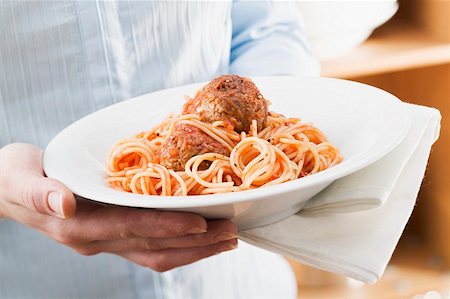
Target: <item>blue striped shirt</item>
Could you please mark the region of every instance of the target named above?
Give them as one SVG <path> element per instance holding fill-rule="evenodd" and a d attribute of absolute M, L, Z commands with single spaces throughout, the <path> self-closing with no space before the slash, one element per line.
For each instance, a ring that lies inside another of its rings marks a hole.
<path fill-rule="evenodd" d="M 248 76 L 282 74 L 318 74 L 318 65 L 309 53 L 300 24 L 300 20 L 294 3 L 264 2 L 112 1 L 0 1 L 0 147 L 12 142 L 27 142 L 43 146 L 63 128 L 83 116 L 116 102 L 156 90 L 178 85 L 207 80 L 224 73 L 235 73 Z M 91 257 L 84 257 L 30 229 L 8 220 L 0 220 L 0 298 L 208 298 L 295 297 L 295 282 L 289 267 L 281 257 L 244 244 L 239 249 L 161 274 L 133 264 L 113 255 L 103 254 Z"/>

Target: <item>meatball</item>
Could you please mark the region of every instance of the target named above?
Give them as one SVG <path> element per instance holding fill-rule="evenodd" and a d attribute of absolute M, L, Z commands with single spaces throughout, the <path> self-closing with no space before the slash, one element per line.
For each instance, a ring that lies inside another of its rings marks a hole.
<path fill-rule="evenodd" d="M 216 153 L 228 156 L 230 154 L 228 150 L 225 146 L 208 135 L 196 127 L 185 124 L 176 124 L 173 132 L 171 136 L 166 137 L 162 145 L 160 153 L 160 164 L 171 170 L 180 171 L 184 170 L 187 161 L 194 156 L 209 153 Z M 203 169 L 207 167 L 207 165 L 200 165 Z"/>
<path fill-rule="evenodd" d="M 268 114 L 268 103 L 263 97 L 254 83 L 249 79 L 234 75 L 223 75 L 213 80 L 202 89 L 198 91 L 194 98 L 188 100 L 183 109 L 182 114 L 198 114 L 203 122 L 225 121 L 233 126 L 235 131 L 239 133 L 243 131 L 248 132 L 253 119 L 257 120 L 257 127 L 259 131 L 265 126 Z"/>

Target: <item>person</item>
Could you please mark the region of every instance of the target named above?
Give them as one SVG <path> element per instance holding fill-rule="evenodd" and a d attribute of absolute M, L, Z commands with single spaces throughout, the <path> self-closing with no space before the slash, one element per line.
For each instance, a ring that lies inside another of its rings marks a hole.
<path fill-rule="evenodd" d="M 85 115 L 117 102 L 156 90 L 189 83 L 209 80 L 221 74 L 233 73 L 245 76 L 280 75 L 318 75 L 318 65 L 309 52 L 295 3 L 262 1 L 258 2 L 171 2 L 29 1 L 0 1 L 0 152 L 0 298 L 210 298 L 295 297 L 295 279 L 286 261 L 281 257 L 240 242 L 239 250 L 232 251 L 237 245 L 237 229 L 230 220 L 207 220 L 196 214 L 106 206 L 76 198 L 63 183 L 45 176 L 42 166 L 42 149 L 61 129 Z"/>

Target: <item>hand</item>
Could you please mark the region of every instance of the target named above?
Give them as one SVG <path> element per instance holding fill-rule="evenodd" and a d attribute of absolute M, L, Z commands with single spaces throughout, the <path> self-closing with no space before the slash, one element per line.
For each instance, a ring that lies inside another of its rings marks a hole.
<path fill-rule="evenodd" d="M 42 150 L 32 145 L 24 144 L 12 144 L 0 149 L 0 216 L 12 219 L 38 230 L 52 239 L 71 248 L 84 255 L 92 255 L 104 252 L 116 254 L 136 263 L 161 272 L 205 258 L 218 253 L 236 248 L 237 244 L 237 230 L 234 224 L 227 220 L 207 221 L 199 215 L 188 213 L 106 206 L 83 200 L 77 202 L 70 190 L 63 184 L 57 180 L 45 177 L 42 165 Z"/>

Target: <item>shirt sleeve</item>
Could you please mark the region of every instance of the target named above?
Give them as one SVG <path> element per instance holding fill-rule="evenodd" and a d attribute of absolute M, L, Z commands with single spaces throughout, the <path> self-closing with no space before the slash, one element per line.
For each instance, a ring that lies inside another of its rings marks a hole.
<path fill-rule="evenodd" d="M 234 1 L 232 8 L 232 36 L 230 62 L 230 72 L 246 76 L 285 75 L 308 75 L 317 76 L 320 72 L 319 63 L 312 55 L 308 46 L 302 24 L 299 10 L 295 2 L 247 1 Z"/>

